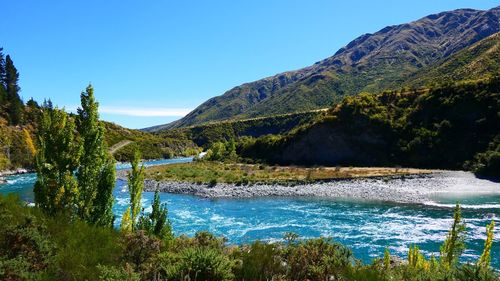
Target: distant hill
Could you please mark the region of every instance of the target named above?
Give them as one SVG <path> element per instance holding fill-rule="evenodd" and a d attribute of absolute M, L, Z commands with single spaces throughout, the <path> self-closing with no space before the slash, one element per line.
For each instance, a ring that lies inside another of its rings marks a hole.
<path fill-rule="evenodd" d="M 163 137 L 142 131 L 125 128 L 113 123 L 102 121 L 106 130 L 105 139 L 108 146 L 111 147 L 121 142 L 128 141 L 132 142 L 114 153 L 115 159 L 119 161 L 129 161 L 133 156 L 136 149 L 141 152 L 141 157 L 145 159 L 151 159 L 170 158 L 178 156 L 186 156 L 197 155 L 201 150 L 194 142 L 181 135 L 178 135 L 170 137 Z"/>
<path fill-rule="evenodd" d="M 304 112 L 278 115 L 240 120 L 234 120 L 220 121 L 199 125 L 161 131 L 154 135 L 169 139 L 173 139 L 178 138 L 191 140 L 197 145 L 201 147 L 207 148 L 215 142 L 224 142 L 239 139 L 243 137 L 258 137 L 270 134 L 285 134 L 297 129 L 304 125 L 309 124 L 320 118 L 326 114 L 327 108 L 326 109 L 311 111 Z"/>
<path fill-rule="evenodd" d="M 216 120 L 237 119 L 309 110 L 326 107 L 341 100 L 343 96 L 355 94 L 364 91 L 376 92 L 399 85 L 408 84 L 408 79 L 414 75 L 423 82 L 428 80 L 419 77 L 418 72 L 444 60 L 461 50 L 500 31 L 500 6 L 487 11 L 467 9 L 462 9 L 431 15 L 410 23 L 386 27 L 375 33 L 360 36 L 336 52 L 333 56 L 302 69 L 283 73 L 233 88 L 222 95 L 209 99 L 183 118 L 162 128 L 171 128 L 188 126 Z M 441 68 L 454 67 L 450 64 L 441 64 Z"/>

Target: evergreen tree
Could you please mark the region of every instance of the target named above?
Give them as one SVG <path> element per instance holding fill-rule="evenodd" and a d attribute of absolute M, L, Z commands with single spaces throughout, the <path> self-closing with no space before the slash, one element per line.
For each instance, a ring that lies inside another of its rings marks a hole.
<path fill-rule="evenodd" d="M 4 82 L 5 80 L 5 61 L 3 53 L 3 48 L 0 47 L 0 110 L 4 107 L 7 100 L 7 96 Z"/>
<path fill-rule="evenodd" d="M 462 222 L 460 206 L 457 204 L 454 211 L 454 221 L 445 241 L 440 250 L 441 257 L 441 261 L 448 269 L 452 266 L 457 263 L 459 258 L 465 249 L 465 237 L 466 227 L 464 223 Z"/>
<path fill-rule="evenodd" d="M 23 116 L 23 103 L 19 95 L 20 88 L 18 84 L 19 75 L 16 69 L 12 60 L 8 54 L 5 61 L 5 71 L 4 82 L 6 93 L 6 99 L 7 109 L 10 125 L 16 125 L 21 124 Z"/>
<path fill-rule="evenodd" d="M 29 124 L 36 125 L 38 122 L 40 115 L 40 107 L 36 101 L 32 98 L 26 103 L 24 119 L 25 124 Z"/>
<path fill-rule="evenodd" d="M 133 160 L 131 161 L 132 169 L 128 174 L 128 185 L 130 197 L 130 210 L 126 210 L 130 212 L 130 218 L 132 226 L 132 230 L 135 230 L 139 213 L 141 209 L 141 204 L 142 194 L 144 186 L 144 166 L 139 166 L 140 159 L 140 155 L 138 151 L 135 151 Z"/>
<path fill-rule="evenodd" d="M 82 144 L 83 152 L 77 172 L 77 176 L 79 189 L 78 208 L 78 216 L 82 219 L 91 223 L 106 226 L 112 226 L 113 222 L 112 206 L 113 200 L 112 192 L 115 185 L 115 176 L 114 161 L 107 150 L 104 140 L 104 127 L 99 121 L 98 104 L 95 100 L 93 88 L 90 84 L 86 89 L 86 91 L 81 93 L 81 108 L 78 109 L 77 126 L 78 131 L 82 140 Z"/>
<path fill-rule="evenodd" d="M 51 103 L 45 103 L 37 133 L 38 141 L 38 147 L 35 159 L 35 164 L 37 175 L 37 180 L 34 187 L 35 204 L 50 214 L 53 214 L 64 211 L 73 211 L 77 203 L 75 199 L 78 193 L 78 185 L 73 175 L 79 163 L 80 147 L 79 142 L 74 134 L 75 130 L 75 122 L 63 111 L 52 107 Z"/>

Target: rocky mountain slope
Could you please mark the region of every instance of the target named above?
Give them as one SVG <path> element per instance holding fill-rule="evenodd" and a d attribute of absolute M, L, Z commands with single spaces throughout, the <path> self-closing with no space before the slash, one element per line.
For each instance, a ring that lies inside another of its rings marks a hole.
<path fill-rule="evenodd" d="M 300 70 L 287 72 L 236 87 L 219 96 L 210 99 L 183 118 L 170 124 L 169 128 L 188 126 L 216 120 L 237 119 L 300 111 L 326 107 L 340 100 L 343 96 L 356 94 L 362 91 L 378 91 L 397 85 L 408 84 L 408 78 L 417 77 L 418 71 L 440 62 L 459 51 L 471 46 L 475 43 L 500 31 L 500 6 L 486 11 L 467 9 L 462 9 L 431 15 L 410 23 L 386 27 L 375 33 L 360 36 L 336 52 L 333 56 Z"/>

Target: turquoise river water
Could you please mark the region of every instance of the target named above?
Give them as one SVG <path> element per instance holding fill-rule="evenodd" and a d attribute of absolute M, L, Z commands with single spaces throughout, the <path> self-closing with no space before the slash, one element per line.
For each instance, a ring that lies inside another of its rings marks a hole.
<path fill-rule="evenodd" d="M 314 198 L 282 198 L 226 199 L 208 199 L 185 195 L 162 193 L 161 198 L 168 206 L 170 219 L 176 234 L 194 235 L 197 231 L 206 230 L 227 238 L 230 244 L 248 243 L 256 240 L 269 241 L 280 241 L 285 232 L 296 232 L 301 238 L 330 237 L 352 248 L 356 258 L 369 262 L 376 257 L 381 257 L 386 246 L 394 254 L 405 257 L 409 246 L 415 244 L 419 246 L 426 255 L 437 254 L 450 226 L 454 202 L 460 202 L 467 227 L 466 251 L 463 256 L 463 261 L 474 261 L 482 251 L 485 237 L 485 227 L 493 218 L 496 222 L 495 240 L 492 250 L 492 265 L 500 270 L 500 184 L 477 179 L 468 173 L 459 172 L 449 174 L 447 180 L 456 184 L 477 185 L 487 185 L 499 191 L 489 194 L 467 194 L 438 198 L 430 204 L 402 204 L 353 200 L 341 200 Z M 7 183 L 0 186 L 0 194 L 17 193 L 24 201 L 33 202 L 32 188 L 36 178 L 35 174 L 7 176 Z M 128 203 L 127 181 L 118 180 L 114 192 L 115 200 L 114 211 L 117 216 L 115 223 L 117 226 Z M 191 161 L 191 157 L 167 160 L 147 161 L 145 165 L 156 165 Z M 143 204 L 146 211 L 150 210 L 150 206 L 153 194 L 146 191 L 143 195 Z M 117 169 L 127 169 L 128 164 L 118 164 Z"/>

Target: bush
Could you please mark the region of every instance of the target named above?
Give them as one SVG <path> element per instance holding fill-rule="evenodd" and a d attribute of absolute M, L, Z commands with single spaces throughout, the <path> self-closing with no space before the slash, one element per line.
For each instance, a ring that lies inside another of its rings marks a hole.
<path fill-rule="evenodd" d="M 282 265 L 281 257 L 281 250 L 277 244 L 266 244 L 258 241 L 247 247 L 245 247 L 235 256 L 241 260 L 241 265 L 237 273 L 237 280 L 273 280 L 284 273 L 284 269 Z"/>
<path fill-rule="evenodd" d="M 133 281 L 137 281 L 141 280 L 139 274 L 135 273 L 131 267 L 127 264 L 125 268 L 121 267 L 111 266 L 105 266 L 99 265 L 98 264 L 97 269 L 99 273 L 99 280 L 104 281 L 115 281 L 120 280 Z"/>
<path fill-rule="evenodd" d="M 308 240 L 290 246 L 287 250 L 286 256 L 287 258 L 287 278 L 290 280 L 329 280 L 332 278 L 339 281 L 340 276 L 348 269 L 353 260 L 352 254 L 350 250 L 341 244 L 335 243 L 330 239 L 324 238 Z"/>
<path fill-rule="evenodd" d="M 0 279 L 5 280 L 34 280 L 40 278 L 46 270 L 54 264 L 55 246 L 51 240 L 45 223 L 27 209 L 20 206 L 19 198 L 15 196 L 9 196 L 5 198 L 0 196 L 0 224 L 2 227 L 0 229 Z"/>
<path fill-rule="evenodd" d="M 169 276 L 175 280 L 210 281 L 216 281 L 233 280 L 234 276 L 232 270 L 233 263 L 223 254 L 216 249 L 204 247 L 197 247 L 193 248 L 188 248 L 180 253 L 180 260 L 172 276 Z"/>
<path fill-rule="evenodd" d="M 160 253 L 160 240 L 153 236 L 148 236 L 145 231 L 141 230 L 126 235 L 123 242 L 125 246 L 124 256 L 123 257 L 124 261 L 131 263 L 133 267 L 137 272 L 143 269 L 149 265 L 152 261 L 155 256 Z"/>

